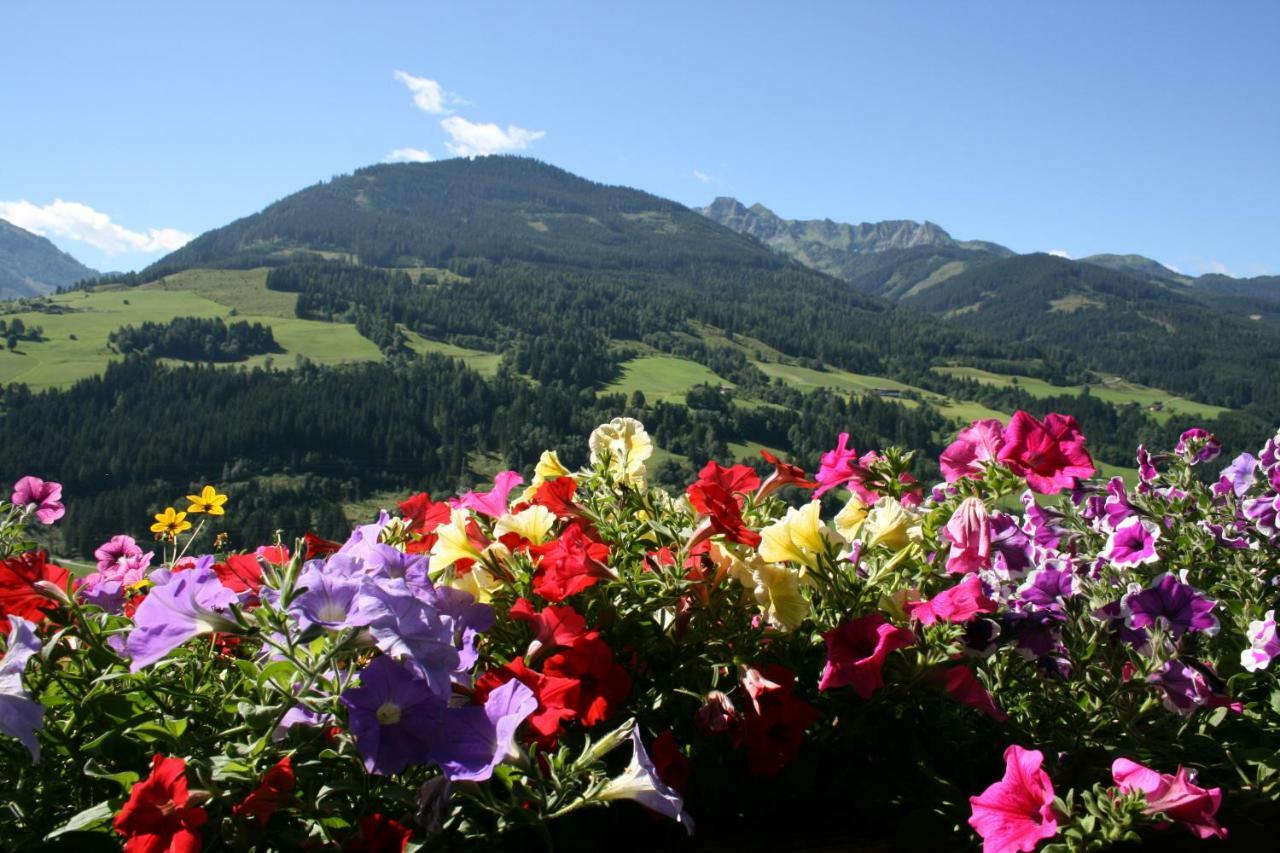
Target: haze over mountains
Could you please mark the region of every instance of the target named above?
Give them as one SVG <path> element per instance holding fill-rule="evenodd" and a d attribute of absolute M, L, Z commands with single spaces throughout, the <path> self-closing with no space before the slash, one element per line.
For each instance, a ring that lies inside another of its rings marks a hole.
<path fill-rule="evenodd" d="M 0 218 L 0 300 L 21 298 L 49 293 L 57 289 L 97 275 L 97 272 L 87 267 L 43 237 L 35 235 Z"/>

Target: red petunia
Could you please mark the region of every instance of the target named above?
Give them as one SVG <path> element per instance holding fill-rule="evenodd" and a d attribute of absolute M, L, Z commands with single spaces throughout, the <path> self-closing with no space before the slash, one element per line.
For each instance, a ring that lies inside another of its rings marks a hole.
<path fill-rule="evenodd" d="M 261 824 L 265 824 L 274 812 L 282 808 L 292 807 L 300 802 L 291 794 L 297 783 L 290 756 L 286 756 L 265 773 L 260 785 L 241 802 L 233 807 L 233 814 L 254 818 Z"/>
<path fill-rule="evenodd" d="M 914 633 L 908 629 L 894 626 L 877 612 L 844 623 L 824 634 L 827 647 L 827 659 L 818 688 L 823 691 L 849 685 L 862 699 L 869 699 L 884 683 L 881 670 L 888 653 L 912 645 L 916 639 Z"/>
<path fill-rule="evenodd" d="M 574 501 L 577 485 L 575 480 L 568 475 L 551 480 L 545 481 L 536 488 L 532 503 L 542 506 L 561 518 L 574 515 L 578 512 L 578 508 Z"/>
<path fill-rule="evenodd" d="M 403 853 L 412 835 L 412 829 L 378 812 L 362 817 L 358 824 L 358 832 L 344 843 L 342 848 L 345 853 Z"/>
<path fill-rule="evenodd" d="M 682 795 L 686 793 L 690 776 L 692 772 L 692 766 L 677 742 L 672 731 L 668 729 L 664 731 L 655 738 L 650 748 L 650 756 L 659 777 L 662 781 Z"/>
<path fill-rule="evenodd" d="M 819 484 L 815 481 L 809 480 L 804 470 L 798 466 L 783 462 L 767 450 L 761 450 L 760 454 L 766 461 L 774 466 L 774 472 L 767 477 L 761 486 L 757 494 L 757 500 L 762 500 L 775 491 L 789 485 L 793 485 L 799 488 L 810 490 L 816 489 Z"/>
<path fill-rule="evenodd" d="M 533 690 L 538 702 L 537 710 L 526 719 L 530 727 L 544 745 L 554 744 L 564 722 L 576 718 L 578 714 L 580 683 L 576 678 L 566 678 L 543 674 L 528 668 L 520 656 L 508 664 L 485 673 L 476 682 L 473 699 L 477 703 L 483 703 L 493 690 L 514 678 Z"/>
<path fill-rule="evenodd" d="M 738 729 L 738 741 L 747 750 L 748 770 L 753 776 L 773 777 L 797 757 L 807 730 L 821 716 L 813 706 L 794 696 L 793 687 L 795 676 L 791 670 L 781 665 L 770 665 L 759 671 L 750 669 L 743 683 L 752 700 Z"/>
<path fill-rule="evenodd" d="M 535 631 L 535 636 L 529 647 L 528 657 L 536 657 L 539 652 L 572 645 L 575 641 L 586 633 L 587 626 L 584 618 L 570 606 L 548 606 L 539 611 L 535 611 L 531 602 L 523 598 L 518 598 L 508 612 L 513 618 L 529 623 Z"/>
<path fill-rule="evenodd" d="M 560 602 L 569 596 L 585 590 L 600 580 L 612 576 L 603 562 L 609 555 L 608 546 L 589 537 L 581 523 L 576 521 L 567 526 L 558 538 L 550 542 L 529 548 L 536 558 L 537 568 L 533 577 L 533 591 L 551 602 Z"/>
<path fill-rule="evenodd" d="M 409 522 L 411 532 L 425 535 L 432 532 L 440 525 L 449 522 L 452 511 L 446 502 L 433 502 L 428 493 L 422 492 L 413 495 L 397 505 L 402 517 Z"/>
<path fill-rule="evenodd" d="M 687 495 L 694 509 L 707 517 L 694 533 L 693 542 L 700 542 L 708 536 L 718 534 L 726 536 L 729 540 L 755 548 L 761 543 L 761 535 L 745 525 L 741 512 L 741 500 L 719 482 L 700 480 L 688 487 Z"/>
<path fill-rule="evenodd" d="M 319 537 L 308 531 L 304 534 L 305 552 L 305 559 L 309 560 L 326 557 L 340 549 L 342 544 Z"/>
<path fill-rule="evenodd" d="M 596 632 L 589 632 L 580 638 L 571 646 L 548 658 L 543 667 L 546 676 L 578 680 L 579 690 L 577 707 L 578 717 L 584 725 L 589 727 L 605 720 L 624 702 L 631 689 L 631 679 L 625 668 L 615 663 L 613 652 Z"/>
<path fill-rule="evenodd" d="M 1053 413 L 1048 414 L 1042 422 L 1022 410 L 1015 412 L 1003 434 L 1003 446 L 999 451 L 998 460 L 1009 467 L 1014 473 L 1025 478 L 1032 491 L 1044 494 L 1053 494 L 1074 487 L 1077 478 L 1090 478 L 1097 472 L 1085 445 L 1085 439 L 1074 417 Z"/>
<path fill-rule="evenodd" d="M 189 795 L 187 786 L 185 760 L 178 758 L 166 758 L 158 754 L 153 757 L 151 773 L 148 778 L 133 784 L 129 798 L 113 822 L 114 829 L 126 838 L 125 853 L 194 853 L 202 849 L 202 840 L 197 830 L 207 819 L 205 809 L 187 806 Z"/>
<path fill-rule="evenodd" d="M 699 471 L 697 483 L 707 485 L 714 485 L 734 494 L 744 495 L 753 491 L 760 485 L 759 475 L 750 467 L 739 464 L 726 468 L 711 460 Z"/>
<path fill-rule="evenodd" d="M 254 554 L 234 554 L 228 556 L 224 563 L 216 563 L 213 568 L 223 586 L 237 593 L 248 592 L 257 593 L 262 584 L 262 568 Z"/>
<path fill-rule="evenodd" d="M 58 604 L 35 585 L 40 582 L 47 582 L 64 591 L 68 588 L 70 573 L 65 569 L 47 561 L 47 552 L 42 550 L 27 552 L 0 562 L 0 619 L 6 616 L 17 616 L 37 623 L 46 617 L 46 611 L 57 608 Z"/>

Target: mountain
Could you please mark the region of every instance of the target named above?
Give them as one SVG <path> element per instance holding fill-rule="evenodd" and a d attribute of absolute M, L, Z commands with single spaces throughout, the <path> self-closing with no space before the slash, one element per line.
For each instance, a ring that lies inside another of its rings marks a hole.
<path fill-rule="evenodd" d="M 936 223 L 895 220 L 853 225 L 825 220 L 786 220 L 759 203 L 748 208 L 734 198 L 720 197 L 698 212 L 718 223 L 750 237 L 813 268 L 854 283 L 861 289 L 893 299 L 918 285 L 926 287 L 970 267 L 1014 254 L 1000 245 L 983 241 L 957 241 Z"/>
<path fill-rule="evenodd" d="M 0 300 L 43 295 L 63 286 L 96 276 L 97 272 L 85 266 L 44 238 L 0 219 Z"/>
<path fill-rule="evenodd" d="M 1177 272 L 1150 258 L 1134 254 L 1119 255 L 1115 254 L 1097 254 L 1078 259 L 1083 263 L 1087 263 L 1113 270 L 1127 273 L 1157 281 L 1170 281 L 1186 284 L 1192 283 L 1193 278 Z"/>

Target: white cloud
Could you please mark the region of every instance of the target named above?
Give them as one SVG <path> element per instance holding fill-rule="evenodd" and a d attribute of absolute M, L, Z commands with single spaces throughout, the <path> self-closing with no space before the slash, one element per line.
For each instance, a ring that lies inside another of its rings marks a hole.
<path fill-rule="evenodd" d="M 475 123 L 459 116 L 451 116 L 441 121 L 441 126 L 451 139 L 444 144 L 451 154 L 461 157 L 472 157 L 525 149 L 531 144 L 545 136 L 545 131 L 534 131 L 508 124 L 505 131 L 496 123 Z"/>
<path fill-rule="evenodd" d="M 714 177 L 694 168 L 692 172 L 692 177 L 699 182 L 703 184 L 709 184 L 715 181 Z"/>
<path fill-rule="evenodd" d="M 420 163 L 429 162 L 434 159 L 429 152 L 423 149 L 408 147 L 403 147 L 392 150 L 384 159 L 384 162 L 393 163 Z"/>
<path fill-rule="evenodd" d="M 426 78 L 416 77 L 401 70 L 396 70 L 393 74 L 394 79 L 404 84 L 412 95 L 414 104 L 420 109 L 431 114 L 445 114 L 451 112 L 450 104 L 462 103 L 462 99 L 456 95 L 447 91 L 436 81 Z"/>
<path fill-rule="evenodd" d="M 1205 266 L 1208 272 L 1226 276 L 1230 276 L 1231 274 L 1225 264 L 1217 260 L 1211 259 L 1205 262 Z"/>
<path fill-rule="evenodd" d="M 193 235 L 173 228 L 151 228 L 143 232 L 133 231 L 113 222 L 110 216 L 81 203 L 57 199 L 51 204 L 38 206 L 26 200 L 12 201 L 0 201 L 0 217 L 21 228 L 43 236 L 56 236 L 84 242 L 108 254 L 166 252 L 176 250 L 191 240 Z"/>
<path fill-rule="evenodd" d="M 1065 249 L 1049 249 L 1046 254 L 1062 258 L 1070 259 L 1070 255 Z"/>

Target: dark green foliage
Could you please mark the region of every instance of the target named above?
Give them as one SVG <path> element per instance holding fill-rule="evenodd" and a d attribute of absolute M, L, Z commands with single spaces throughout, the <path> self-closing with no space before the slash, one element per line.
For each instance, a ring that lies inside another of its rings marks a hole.
<path fill-rule="evenodd" d="M 270 327 L 255 322 L 237 321 L 228 325 L 220 318 L 177 317 L 165 323 L 145 322 L 138 326 L 125 326 L 110 333 L 108 341 L 122 355 L 136 354 L 151 358 L 162 357 L 191 361 L 228 362 L 242 361 L 253 355 L 282 352 Z"/>

